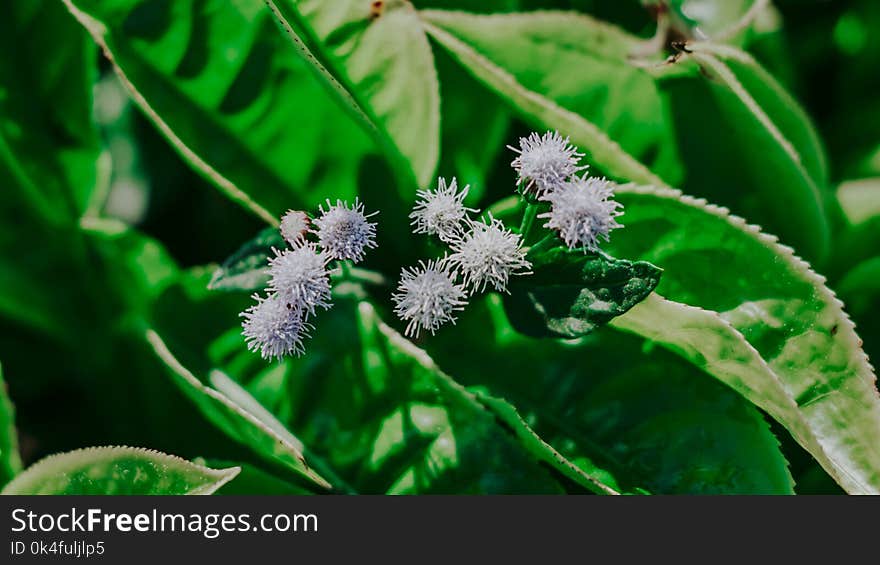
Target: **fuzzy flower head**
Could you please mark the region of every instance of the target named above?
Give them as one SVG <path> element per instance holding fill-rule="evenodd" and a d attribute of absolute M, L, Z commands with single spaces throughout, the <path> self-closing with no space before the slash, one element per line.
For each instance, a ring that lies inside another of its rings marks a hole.
<path fill-rule="evenodd" d="M 464 287 L 455 283 L 453 274 L 443 265 L 443 261 L 438 262 L 433 260 L 426 263 L 420 262 L 420 266 L 402 270 L 397 292 L 392 296 L 395 306 L 394 311 L 402 320 L 407 321 L 406 336 L 417 337 L 422 329 L 427 330 L 433 335 L 440 326 L 447 322 L 455 322 L 454 311 L 462 310 L 466 303 L 466 293 Z"/>
<path fill-rule="evenodd" d="M 313 221 L 317 229 L 313 230 L 317 235 L 320 245 L 327 256 L 332 259 L 344 260 L 349 259 L 356 263 L 362 260 L 367 248 L 375 248 L 376 223 L 370 223 L 367 219 L 378 212 L 365 215 L 363 205 L 356 199 L 352 207 L 339 199 L 334 206 L 327 200 L 327 210 L 320 206 L 321 216 Z"/>
<path fill-rule="evenodd" d="M 509 276 L 527 274 L 532 265 L 525 259 L 521 236 L 504 227 L 503 223 L 490 215 L 488 222 L 471 222 L 471 231 L 452 244 L 452 253 L 447 260 L 455 272 L 462 275 L 465 286 L 469 288 L 471 294 L 484 290 L 489 284 L 497 291 L 507 291 Z"/>
<path fill-rule="evenodd" d="M 309 221 L 308 216 L 303 212 L 289 209 L 281 219 L 280 230 L 282 235 L 291 247 L 295 247 L 305 241 L 305 237 L 309 229 Z"/>
<path fill-rule="evenodd" d="M 539 197 L 557 189 L 573 175 L 588 167 L 578 165 L 583 154 L 577 152 L 577 148 L 571 145 L 568 137 L 563 138 L 557 131 L 548 131 L 542 137 L 533 132 L 528 138 L 520 138 L 520 148 L 508 146 L 508 148 L 519 154 L 510 164 L 519 174 L 518 184 L 524 185 L 523 191 Z"/>
<path fill-rule="evenodd" d="M 272 294 L 265 298 L 254 295 L 258 303 L 240 314 L 244 319 L 242 324 L 244 336 L 251 351 L 259 351 L 265 360 L 280 359 L 288 355 L 294 354 L 298 356 L 304 353 L 303 341 L 307 336 L 311 326 L 305 322 L 303 312 L 293 309 L 279 294 Z"/>
<path fill-rule="evenodd" d="M 295 249 L 280 251 L 273 249 L 275 256 L 269 259 L 269 270 L 270 280 L 268 288 L 271 292 L 276 293 L 294 309 L 300 311 L 305 315 L 313 314 L 316 307 L 329 308 L 331 294 L 329 276 L 327 269 L 327 258 L 317 251 L 315 243 L 305 243 Z"/>
<path fill-rule="evenodd" d="M 466 222 L 468 212 L 477 212 L 477 210 L 464 207 L 463 202 L 468 193 L 469 188 L 467 184 L 459 193 L 455 177 L 447 186 L 445 178 L 439 178 L 437 190 L 419 190 L 417 194 L 419 198 L 416 203 L 412 212 L 409 216 L 412 220 L 413 233 L 420 234 L 437 235 L 443 242 L 448 242 L 460 235 L 462 230 L 462 225 Z"/>
<path fill-rule="evenodd" d="M 600 237 L 608 242 L 610 230 L 621 227 L 615 218 L 622 214 L 622 205 L 614 200 L 612 184 L 604 178 L 583 178 L 572 179 L 557 190 L 541 198 L 551 204 L 551 211 L 537 216 L 548 220 L 544 227 L 558 231 L 560 236 L 569 248 L 582 247 L 586 250 L 597 251 Z"/>

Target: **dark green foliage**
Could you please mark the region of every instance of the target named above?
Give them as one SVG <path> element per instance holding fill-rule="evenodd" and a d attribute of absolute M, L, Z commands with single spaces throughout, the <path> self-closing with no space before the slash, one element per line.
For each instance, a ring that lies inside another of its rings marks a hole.
<path fill-rule="evenodd" d="M 621 260 L 604 255 L 593 255 L 560 247 L 528 253 L 534 274 L 511 283 L 510 296 L 505 297 L 505 307 L 514 327 L 524 334 L 536 337 L 548 336 L 566 338 L 580 337 L 607 323 L 615 317 L 623 314 L 650 294 L 658 284 L 662 271 L 649 262 Z"/>
<path fill-rule="evenodd" d="M 9 493 L 85 494 L 556 493 L 598 494 L 880 492 L 880 402 L 872 366 L 880 352 L 880 183 L 877 5 L 870 0 L 829 3 L 780 0 L 758 14 L 749 0 L 549 0 L 397 0 L 378 4 L 361 0 L 37 0 L 10 2 L 0 26 L 0 484 Z M 569 250 L 539 222 L 523 224 L 532 274 L 512 277 L 507 293 L 475 294 L 456 322 L 413 341 L 404 337 L 390 300 L 400 269 L 444 252 L 436 242 L 411 234 L 409 215 L 417 190 L 436 186 L 438 176 L 471 185 L 466 206 L 491 211 L 515 231 L 523 207 L 516 197 L 509 145 L 532 131 L 558 130 L 582 150 L 591 175 L 612 178 L 625 213 L 600 252 Z M 358 196 L 377 215 L 379 244 L 361 265 L 333 270 L 334 308 L 315 316 L 305 355 L 268 363 L 246 348 L 239 315 L 265 287 L 271 250 L 288 247 L 276 228 L 282 212 Z M 182 456 L 131 448 L 81 448 L 96 445 L 136 445 Z"/>

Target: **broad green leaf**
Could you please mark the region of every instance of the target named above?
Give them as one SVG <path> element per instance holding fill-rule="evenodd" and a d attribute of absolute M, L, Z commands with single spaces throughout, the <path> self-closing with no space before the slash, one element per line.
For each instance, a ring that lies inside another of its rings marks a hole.
<path fill-rule="evenodd" d="M 535 337 L 550 336 L 568 338 L 580 337 L 607 323 L 615 317 L 623 314 L 650 294 L 657 285 L 662 271 L 650 263 L 642 261 L 636 262 L 614 258 L 603 254 L 595 255 L 558 246 L 550 249 L 529 252 L 528 258 L 532 263 L 532 275 L 513 281 L 510 286 L 510 293 L 504 300 L 506 310 L 513 326 L 522 333 Z"/>
<path fill-rule="evenodd" d="M 708 44 L 697 44 L 696 49 L 700 54 L 708 52 L 714 55 L 726 65 L 745 90 L 756 102 L 772 121 L 782 138 L 779 143 L 785 146 L 787 141 L 790 146 L 784 148 L 792 155 L 792 159 L 800 163 L 820 189 L 827 187 L 829 180 L 828 166 L 824 148 L 817 132 L 810 118 L 796 99 L 748 53 L 734 47 Z M 770 124 L 765 124 L 765 128 L 772 130 Z M 748 100 L 742 99 L 742 104 L 748 104 Z M 732 84 L 728 84 L 732 88 L 737 88 Z M 772 136 L 778 135 L 771 131 Z M 750 109 L 753 113 L 758 110 Z"/>
<path fill-rule="evenodd" d="M 694 53 L 678 65 L 688 68 L 694 60 L 703 72 L 690 75 L 682 73 L 660 81 L 671 103 L 678 143 L 688 173 L 683 189 L 725 206 L 776 233 L 810 260 L 823 262 L 829 253 L 829 224 L 824 204 L 828 196 L 824 154 L 809 120 L 791 96 L 748 55 L 734 48 L 703 43 L 693 43 L 687 47 Z M 705 138 L 707 131 L 717 136 L 714 140 Z M 724 144 L 714 143 L 724 138 Z"/>
<path fill-rule="evenodd" d="M 611 323 L 617 328 L 633 331 L 673 349 L 747 397 L 786 427 L 844 489 L 853 493 L 880 493 L 880 398 L 875 387 L 875 375 L 861 347 L 861 343 L 840 302 L 811 268 L 775 239 L 720 208 L 671 190 L 626 186 L 615 191 L 618 199 L 626 208 L 620 220 L 626 229 L 618 230 L 608 248 L 620 256 L 637 257 L 662 266 L 664 273 L 656 292 L 670 300 L 654 295 Z"/>
<path fill-rule="evenodd" d="M 523 444 L 524 448 L 534 455 L 537 459 L 546 463 L 571 480 L 598 494 L 611 495 L 621 494 L 614 478 L 610 473 L 593 465 L 590 461 L 584 458 L 579 459 L 577 464 L 570 461 L 542 439 L 533 431 L 512 405 L 503 399 L 494 397 L 484 392 L 476 391 L 476 398 L 502 421 L 506 425 L 510 427 Z"/>
<path fill-rule="evenodd" d="M 425 9 L 420 14 L 430 35 L 471 73 L 510 104 L 524 119 L 535 127 L 557 129 L 587 153 L 587 161 L 615 178 L 662 185 L 661 175 L 676 182 L 681 172 L 675 155 L 672 131 L 666 122 L 667 108 L 650 74 L 630 64 L 628 54 L 639 45 L 638 39 L 618 29 L 578 13 L 554 12 L 483 15 Z M 656 174 L 642 163 L 650 163 Z"/>
<path fill-rule="evenodd" d="M 14 407 L 9 397 L 6 384 L 3 379 L 2 368 L 0 366 L 0 485 L 6 484 L 22 470 L 22 465 L 18 449 L 18 440 L 15 426 Z"/>
<path fill-rule="evenodd" d="M 147 330 L 145 337 L 157 355 L 165 364 L 174 382 L 187 397 L 193 402 L 206 418 L 235 440 L 250 447 L 260 455 L 277 462 L 309 479 L 314 483 L 324 488 L 331 488 L 329 483 L 308 466 L 302 452 L 302 443 L 283 428 L 279 423 L 265 418 L 265 414 L 256 415 L 247 409 L 249 402 L 242 404 L 242 397 L 247 398 L 247 394 L 239 389 L 235 390 L 239 397 L 237 401 L 225 394 L 204 384 L 176 359 L 158 334 L 152 330 Z"/>
<path fill-rule="evenodd" d="M 618 491 L 659 493 L 792 493 L 792 482 L 776 441 L 757 409 L 722 385 L 700 375 L 695 367 L 660 348 L 648 349 L 641 340 L 619 333 L 599 331 L 576 341 L 532 339 L 515 332 L 506 319 L 497 296 L 471 304 L 454 327 L 439 333 L 428 344 L 431 353 L 466 385 L 485 387 L 494 396 L 510 402 L 539 439 L 579 468 L 597 477 L 596 466 L 612 474 Z"/>
<path fill-rule="evenodd" d="M 339 299 L 331 310 L 316 317 L 314 335 L 303 358 L 286 360 L 281 366 L 268 367 L 255 355 L 231 348 L 225 355 L 227 368 L 267 406 L 284 417 L 285 422 L 313 451 L 356 490 L 365 493 L 560 493 L 559 483 L 522 447 L 520 442 L 479 401 L 440 370 L 427 354 L 382 322 L 370 304 Z"/>
<path fill-rule="evenodd" d="M 271 227 L 263 230 L 255 238 L 248 241 L 222 264 L 214 273 L 208 285 L 208 289 L 217 290 L 246 291 L 255 291 L 264 289 L 269 280 L 267 269 L 267 259 L 272 256 L 272 249 L 284 250 L 287 245 L 277 228 Z"/>
<path fill-rule="evenodd" d="M 430 47 L 414 8 L 406 1 L 381 2 L 377 4 L 355 0 L 337 0 L 329 3 L 322 0 L 266 0 L 297 50 L 312 56 L 312 64 L 338 89 L 343 89 L 344 93 L 378 130 L 388 137 L 408 162 L 418 182 L 424 186 L 430 182 L 437 164 L 440 140 L 439 87 Z"/>
<path fill-rule="evenodd" d="M 0 184 L 5 198 L 20 199 L 43 219 L 56 224 L 69 222 L 87 211 L 96 181 L 96 163 L 99 151 L 96 131 L 92 121 L 92 88 L 95 75 L 96 50 L 76 23 L 57 2 L 45 0 L 9 3 L 0 24 L 0 49 L 5 55 L 0 62 Z"/>
<path fill-rule="evenodd" d="M 146 449 L 127 447 L 94 447 L 53 455 L 39 461 L 19 475 L 3 489 L 2 494 L 7 495 L 204 495 L 211 494 L 235 477 L 240 472 L 238 467 L 216 470 L 201 466 L 177 457 Z"/>
<path fill-rule="evenodd" d="M 142 314 L 176 270 L 174 262 L 159 243 L 116 221 L 83 216 L 78 226 L 63 226 L 46 225 L 29 216 L 26 231 L 29 243 L 41 252 L 21 254 L 21 232 L 7 231 L 0 232 L 0 250 L 12 257 L 16 257 L 15 261 L 0 262 L 0 315 L 74 346 L 85 353 L 86 346 L 103 347 L 99 335 L 115 322 Z M 0 217 L 21 219 L 15 208 L 0 207 Z"/>
<path fill-rule="evenodd" d="M 344 198 L 355 195 L 359 163 L 373 145 L 367 136 L 330 98 L 305 61 L 297 56 L 277 30 L 270 13 L 259 0 L 228 2 L 220 0 L 126 0 L 115 2 L 93 2 L 86 0 L 65 0 L 66 5 L 110 58 L 135 102 L 183 157 L 228 196 L 272 225 L 289 206 L 317 203 L 329 194 Z"/>
<path fill-rule="evenodd" d="M 0 61 L 0 191 L 4 195 L 0 207 L 0 225 L 18 228 L 0 230 L 0 255 L 11 260 L 0 261 L 0 315 L 28 328 L 63 339 L 76 327 L 69 323 L 86 317 L 77 312 L 77 301 L 64 293 L 83 293 L 77 266 L 86 262 L 85 246 L 76 229 L 76 221 L 88 208 L 91 195 L 96 183 L 97 138 L 91 118 L 92 102 L 91 92 L 96 52 L 89 39 L 65 10 L 55 2 L 35 1 L 10 4 L 0 23 L 0 51 L 6 54 Z M 37 252 L 21 253 L 24 240 Z"/>

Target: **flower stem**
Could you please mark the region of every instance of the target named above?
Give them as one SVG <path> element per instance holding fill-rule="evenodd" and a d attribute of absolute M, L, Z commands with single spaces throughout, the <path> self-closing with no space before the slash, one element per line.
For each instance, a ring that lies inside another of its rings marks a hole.
<path fill-rule="evenodd" d="M 338 261 L 339 270 L 338 274 L 334 274 L 340 281 L 344 281 L 362 283 L 377 286 L 384 286 L 389 284 L 388 279 L 381 273 L 371 270 L 352 266 L 349 261 Z"/>
<path fill-rule="evenodd" d="M 556 235 L 551 233 L 546 235 L 545 237 L 538 242 L 527 249 L 529 253 L 534 253 L 538 251 L 542 251 L 545 249 L 550 248 L 558 244 L 557 240 Z"/>
<path fill-rule="evenodd" d="M 519 230 L 523 240 L 523 244 L 527 241 L 533 227 L 538 211 L 538 205 L 534 203 L 528 203 L 524 212 L 521 224 Z"/>
<path fill-rule="evenodd" d="M 351 266 L 348 260 L 340 260 L 339 263 L 341 274 L 341 278 L 344 280 L 350 280 L 351 276 Z"/>

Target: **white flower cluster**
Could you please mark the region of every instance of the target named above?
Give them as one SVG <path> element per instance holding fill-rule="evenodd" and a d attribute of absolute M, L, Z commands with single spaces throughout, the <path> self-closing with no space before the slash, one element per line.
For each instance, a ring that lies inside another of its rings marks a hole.
<path fill-rule="evenodd" d="M 328 266 L 332 260 L 361 261 L 369 248 L 375 248 L 376 224 L 367 221 L 373 214 L 365 214 L 363 206 L 357 199 L 353 206 L 338 200 L 334 206 L 328 200 L 326 209 L 319 207 L 320 215 L 312 221 L 305 212 L 290 210 L 281 218 L 280 231 L 290 248 L 283 250 L 273 249 L 274 257 L 269 257 L 268 272 L 270 279 L 264 298 L 255 293 L 256 304 L 243 312 L 243 334 L 251 351 L 259 351 L 264 359 L 280 359 L 288 355 L 300 355 L 304 353 L 303 340 L 308 337 L 312 327 L 308 322 L 309 317 L 314 315 L 317 308 L 328 309 L 331 305 L 331 290 Z M 314 234 L 319 243 L 308 242 L 308 234 Z"/>
<path fill-rule="evenodd" d="M 548 132 L 541 136 L 535 132 L 524 138 L 520 138 L 520 148 L 508 147 L 519 155 L 510 164 L 518 173 L 518 184 L 523 186 L 523 191 L 539 198 L 561 187 L 567 180 L 588 167 L 579 165 L 580 160 L 584 155 L 571 145 L 568 137 L 563 138 L 557 131 Z"/>
<path fill-rule="evenodd" d="M 527 274 L 531 265 L 526 259 L 521 235 L 513 232 L 489 214 L 488 219 L 476 221 L 468 214 L 479 212 L 463 205 L 468 189 L 467 185 L 459 193 L 455 178 L 448 184 L 441 177 L 436 190 L 418 191 L 419 198 L 411 215 L 414 232 L 436 235 L 449 246 L 450 252 L 441 259 L 422 263 L 417 268 L 403 269 L 397 291 L 392 297 L 397 315 L 408 323 L 405 334 L 417 337 L 422 329 L 434 333 L 443 324 L 456 321 L 454 312 L 461 310 L 466 304 L 466 296 L 485 291 L 487 285 L 498 291 L 506 291 L 510 276 Z"/>
<path fill-rule="evenodd" d="M 588 177 L 585 171 L 580 177 L 576 174 L 588 168 L 578 164 L 582 156 L 567 138 L 563 138 L 556 132 L 547 132 L 543 136 L 533 133 L 527 138 L 520 138 L 520 149 L 509 147 L 519 154 L 510 165 L 519 173 L 519 183 L 525 186 L 525 191 L 535 195 L 540 200 L 550 204 L 550 211 L 537 216 L 548 220 L 544 227 L 558 231 L 560 236 L 569 248 L 581 248 L 597 252 L 600 239 L 609 240 L 611 230 L 622 226 L 615 219 L 622 214 L 622 205 L 613 200 L 613 184 L 604 178 Z"/>

